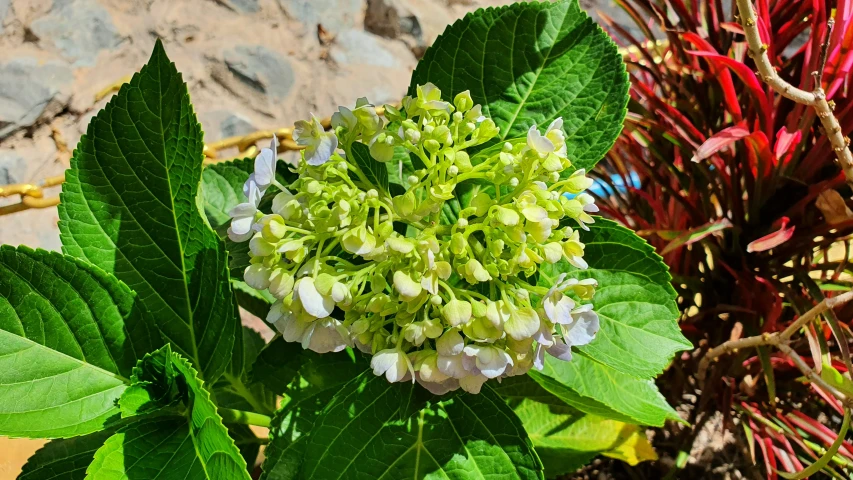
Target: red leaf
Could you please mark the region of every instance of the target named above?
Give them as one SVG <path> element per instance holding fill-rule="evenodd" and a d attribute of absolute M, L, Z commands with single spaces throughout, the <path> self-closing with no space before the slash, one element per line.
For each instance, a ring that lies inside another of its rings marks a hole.
<path fill-rule="evenodd" d="M 711 72 L 719 83 L 723 91 L 725 105 L 729 110 L 736 121 L 742 120 L 742 113 L 736 91 L 732 80 L 731 73 L 726 69 L 720 69 L 715 66 L 713 62 L 709 61 L 711 68 Z M 716 54 L 718 53 L 709 42 L 695 33 L 691 32 L 682 33 L 683 38 L 691 43 L 698 49 Z"/>
<path fill-rule="evenodd" d="M 772 110 L 766 93 L 761 83 L 753 71 L 743 63 L 729 57 L 722 55 L 708 52 L 698 51 L 688 51 L 688 53 L 699 56 L 707 57 L 712 61 L 729 68 L 743 81 L 759 105 L 759 109 L 765 120 L 769 120 L 772 115 Z"/>
<path fill-rule="evenodd" d="M 702 144 L 691 159 L 694 162 L 699 162 L 713 155 L 723 148 L 728 146 L 736 141 L 749 135 L 750 131 L 741 123 L 740 124 L 724 129 L 716 133 Z"/>
<path fill-rule="evenodd" d="M 777 231 L 762 237 L 749 243 L 747 247 L 747 252 L 751 253 L 765 251 L 773 248 L 785 242 L 791 238 L 795 230 L 795 226 L 791 226 L 790 228 L 786 228 L 790 220 L 788 217 L 781 217 L 781 226 Z"/>
<path fill-rule="evenodd" d="M 790 157 L 796 145 L 800 143 L 802 137 L 802 133 L 799 129 L 793 133 L 789 132 L 786 127 L 782 127 L 777 133 L 774 149 L 775 156 L 784 164 Z M 788 159 L 782 160 L 786 155 L 790 155 Z"/>

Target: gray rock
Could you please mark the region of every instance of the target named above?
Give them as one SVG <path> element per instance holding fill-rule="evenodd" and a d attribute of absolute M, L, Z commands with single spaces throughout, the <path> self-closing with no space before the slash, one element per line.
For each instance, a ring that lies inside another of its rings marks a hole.
<path fill-rule="evenodd" d="M 115 48 L 123 39 L 118 33 L 108 11 L 93 0 L 54 0 L 53 6 L 49 14 L 33 22 L 30 29 L 42 40 L 49 41 L 67 58 L 73 62 L 74 66 L 93 66 L 100 50 Z"/>
<path fill-rule="evenodd" d="M 422 40 L 423 33 L 420 22 L 415 14 L 408 9 L 401 2 L 393 0 L 367 0 L 367 6 L 364 23 L 367 31 L 387 38 L 396 39 L 403 35 L 409 35 L 418 40 Z"/>
<path fill-rule="evenodd" d="M 330 53 L 332 59 L 341 64 L 358 64 L 394 68 L 400 65 L 398 58 L 381 43 L 380 38 L 362 30 L 352 29 L 344 31 L 337 35 L 334 46 Z"/>
<path fill-rule="evenodd" d="M 73 81 L 73 72 L 67 65 L 53 61 L 41 65 L 36 59 L 28 57 L 19 57 L 0 65 L 0 140 L 17 130 L 34 124 L 42 117 L 58 112 L 68 100 L 68 92 Z"/>
<path fill-rule="evenodd" d="M 338 32 L 342 30 L 355 27 L 362 8 L 363 0 L 279 0 L 279 4 L 290 17 L 313 29 L 319 24 L 331 32 Z"/>
<path fill-rule="evenodd" d="M 253 13 L 258 12 L 260 8 L 259 5 L 258 0 L 229 0 L 228 4 L 238 12 L 247 13 Z"/>
<path fill-rule="evenodd" d="M 225 138 L 244 135 L 256 131 L 257 129 L 249 120 L 237 114 L 231 114 L 219 123 L 221 138 Z"/>
<path fill-rule="evenodd" d="M 26 167 L 26 159 L 12 150 L 0 150 L 0 186 L 11 184 L 24 182 Z"/>
<path fill-rule="evenodd" d="M 226 51 L 224 55 L 225 63 L 232 74 L 242 83 L 254 90 L 278 100 L 285 98 L 294 84 L 294 74 L 289 61 L 277 53 L 259 45 L 252 46 L 240 45 Z"/>
<path fill-rule="evenodd" d="M 0 34 L 2 34 L 4 29 L 4 24 L 5 18 L 10 8 L 11 0 L 0 0 Z"/>

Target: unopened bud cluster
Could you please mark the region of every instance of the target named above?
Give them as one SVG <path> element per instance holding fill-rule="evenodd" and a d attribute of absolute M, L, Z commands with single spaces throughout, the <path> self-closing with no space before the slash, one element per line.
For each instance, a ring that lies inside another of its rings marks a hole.
<path fill-rule="evenodd" d="M 267 318 L 287 341 L 300 341 L 303 347 L 323 354 L 353 346 L 372 355 L 372 370 L 390 381 L 417 381 L 436 394 L 460 388 L 478 393 L 485 380 L 526 373 L 533 366 L 541 368 L 545 352 L 563 360 L 571 360 L 571 347 L 591 342 L 600 325 L 590 303 L 596 287 L 595 281 L 551 277 L 545 286 L 530 283 L 543 264 L 564 261 L 584 269 L 584 246 L 572 225 L 585 229 L 597 208 L 585 190 L 592 184 L 582 169 L 561 180 L 561 173 L 569 169 L 561 118 L 553 121 L 543 134 L 533 125 L 526 137 L 490 147 L 473 156 L 467 152 L 495 139 L 502 133 L 465 91 L 447 103 L 433 84 L 418 87 L 416 96 L 404 98 L 400 110 L 386 105 L 386 122 L 364 98 L 352 109 L 343 107 L 332 117 L 332 131 L 325 131 L 317 119 L 297 123 L 293 138 L 306 149 L 297 168 L 300 178 L 286 188 L 277 181 L 275 143 L 256 157 L 255 170 L 244 187 L 248 201 L 233 208 L 229 236 L 236 241 L 249 241 L 251 264 L 245 271 L 245 281 L 254 288 L 267 290 L 278 299 Z M 387 191 L 372 170 L 356 161 L 353 151 L 366 146 L 374 162 L 385 162 L 385 170 L 399 171 L 401 184 Z M 269 212 L 257 210 L 269 188 L 277 189 Z M 418 166 L 402 171 L 401 153 Z"/>

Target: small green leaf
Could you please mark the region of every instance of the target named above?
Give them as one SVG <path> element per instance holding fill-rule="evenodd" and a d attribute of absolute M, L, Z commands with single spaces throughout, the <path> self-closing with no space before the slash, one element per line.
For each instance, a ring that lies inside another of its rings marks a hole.
<path fill-rule="evenodd" d="M 242 346 L 239 350 L 242 358 L 239 362 L 235 360 L 229 368 L 212 388 L 219 407 L 250 411 L 271 416 L 276 409 L 276 394 L 261 382 L 253 380 L 250 376 L 250 370 L 265 345 L 263 338 L 255 331 L 246 327 L 242 327 Z"/>
<path fill-rule="evenodd" d="M 136 295 L 123 283 L 95 266 L 58 253 L 19 247 L 0 246 L 0 434 L 13 437 L 56 438 L 82 435 L 103 429 L 108 420 L 119 415 L 114 403 L 125 389 L 133 367 L 139 357 L 161 342 L 151 319 Z"/>
<path fill-rule="evenodd" d="M 530 376 L 546 389 L 573 407 L 584 412 L 629 423 L 657 426 L 662 426 L 667 419 L 680 420 L 678 414 L 667 403 L 652 380 L 638 379 L 591 359 L 582 353 L 577 353 L 570 362 L 561 361 L 547 356 L 542 372 L 531 370 Z"/>
<path fill-rule="evenodd" d="M 474 102 L 483 105 L 483 114 L 492 118 L 501 130 L 497 142 L 525 136 L 530 126 L 535 124 L 544 129 L 556 117 L 563 117 L 568 156 L 576 168 L 592 168 L 612 146 L 621 129 L 627 106 L 629 82 L 621 56 L 611 38 L 581 10 L 576 0 L 569 1 L 517 3 L 503 7 L 477 10 L 447 28 L 426 52 L 412 76 L 408 94 L 414 95 L 416 86 L 431 82 L 440 88 L 446 99 L 469 88 Z"/>
<path fill-rule="evenodd" d="M 679 314 L 667 267 L 651 246 L 633 232 L 609 220 L 598 218 L 588 232 L 581 232 L 581 240 L 585 245 L 584 259 L 590 264 L 588 270 L 577 270 L 564 261 L 553 265 L 542 265 L 539 284 L 550 287 L 560 273 L 565 272 L 576 279 L 593 278 L 599 282 L 592 302 L 601 322 L 601 329 L 593 342 L 578 349 L 590 357 L 612 368 L 639 378 L 651 378 L 659 374 L 668 366 L 676 352 L 692 348 L 692 344 L 681 334 L 677 321 Z"/>
<path fill-rule="evenodd" d="M 518 418 L 496 393 L 486 385 L 478 396 L 461 393 L 435 398 L 419 385 L 408 383 L 390 383 L 367 372 L 343 388 L 319 417 L 309 438 L 301 478 L 341 478 L 374 480 L 412 478 L 465 480 L 493 478 L 520 479 L 544 479 L 542 465 Z"/>
<path fill-rule="evenodd" d="M 385 192 L 389 192 L 389 174 L 385 163 L 377 161 L 372 157 L 368 146 L 362 143 L 354 142 L 351 147 L 352 156 L 355 163 L 364 174 L 368 181 L 378 189 Z"/>
<path fill-rule="evenodd" d="M 230 223 L 229 211 L 235 206 L 246 201 L 243 191 L 243 186 L 254 168 L 253 159 L 245 158 L 210 165 L 204 168 L 202 175 L 201 189 L 204 202 L 204 212 L 212 228 L 216 229 Z"/>
<path fill-rule="evenodd" d="M 86 469 L 91 462 L 96 452 L 113 433 L 111 429 L 86 435 L 67 439 L 54 440 L 46 444 L 31 456 L 21 470 L 18 480 L 84 480 L 86 473 Z"/>
<path fill-rule="evenodd" d="M 99 449 L 87 473 L 89 479 L 142 478 L 157 478 L 160 474 L 168 478 L 249 479 L 246 463 L 223 424 L 208 393 L 191 364 L 167 345 L 146 356 L 135 369 L 132 384 L 120 401 L 123 413 L 127 410 L 126 401 L 131 398 L 133 405 L 143 405 L 138 413 L 158 411 L 158 415 L 144 416 L 122 428 Z M 149 396 L 147 402 L 138 402 L 145 395 Z M 186 415 L 172 415 L 183 410 Z M 173 408 L 182 403 L 183 409 Z"/>
<path fill-rule="evenodd" d="M 820 373 L 820 377 L 832 386 L 848 396 L 853 396 L 853 381 L 832 366 L 824 362 Z"/>
<path fill-rule="evenodd" d="M 203 135 L 191 106 L 186 84 L 158 40 L 149 61 L 92 120 L 73 155 L 61 196 L 59 228 L 64 252 L 88 261 L 113 274 L 137 292 L 145 308 L 150 311 L 161 333 L 176 349 L 193 362 L 208 380 L 215 380 L 227 367 L 239 327 L 228 278 L 228 255 L 222 242 L 203 216 L 199 185 L 202 177 Z"/>

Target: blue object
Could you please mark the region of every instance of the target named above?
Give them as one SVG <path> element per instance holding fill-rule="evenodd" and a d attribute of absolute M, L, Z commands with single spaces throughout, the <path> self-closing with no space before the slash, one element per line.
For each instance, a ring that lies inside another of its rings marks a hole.
<path fill-rule="evenodd" d="M 623 176 L 617 174 L 611 175 L 611 185 L 599 179 L 595 179 L 593 185 L 587 190 L 592 194 L 600 198 L 606 197 L 612 194 L 611 189 L 615 188 L 618 192 L 623 193 L 627 191 L 628 186 L 635 188 L 639 188 L 641 185 L 640 179 L 636 172 L 631 171 L 629 175 L 627 185 Z M 568 193 L 563 194 L 570 199 L 574 198 L 576 195 Z"/>

